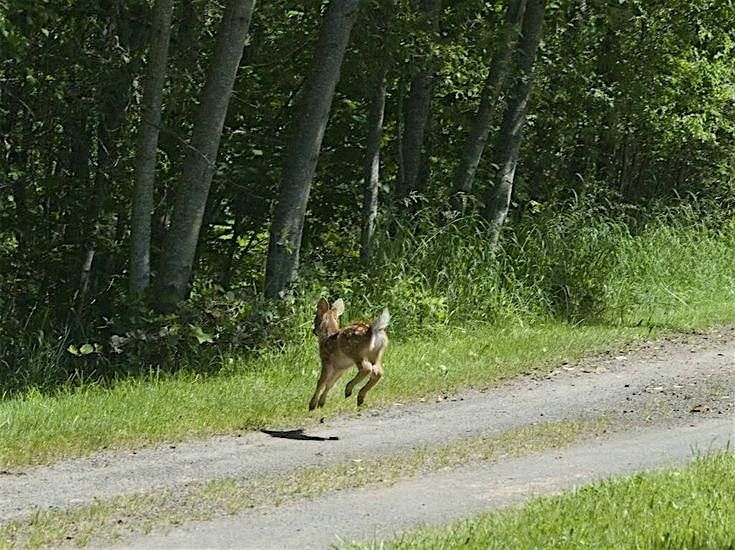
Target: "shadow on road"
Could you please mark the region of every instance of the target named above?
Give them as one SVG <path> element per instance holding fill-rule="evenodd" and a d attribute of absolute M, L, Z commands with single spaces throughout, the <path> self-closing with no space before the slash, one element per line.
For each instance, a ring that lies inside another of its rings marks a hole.
<path fill-rule="evenodd" d="M 336 436 L 325 437 L 309 435 L 304 433 L 304 429 L 302 428 L 284 431 L 262 429 L 261 432 L 275 438 L 279 438 L 295 440 L 310 441 L 335 441 L 340 439 Z"/>

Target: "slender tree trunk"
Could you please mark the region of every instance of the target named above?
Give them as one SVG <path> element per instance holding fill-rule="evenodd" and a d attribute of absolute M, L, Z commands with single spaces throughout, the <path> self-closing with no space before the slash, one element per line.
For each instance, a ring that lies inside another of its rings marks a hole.
<path fill-rule="evenodd" d="M 17 241 L 17 252 L 22 257 L 28 255 L 30 242 L 29 235 L 29 214 L 27 206 L 27 195 L 25 182 L 21 177 L 12 182 L 12 189 L 16 218 L 17 222 L 14 228 Z M 24 151 L 17 157 L 22 158 L 26 156 Z"/>
<path fill-rule="evenodd" d="M 239 242 L 243 227 L 243 215 L 237 205 L 237 203 L 233 203 L 233 217 L 232 236 L 229 242 L 229 249 L 224 270 L 221 281 L 224 288 L 229 289 L 231 285 L 238 248 L 240 247 Z"/>
<path fill-rule="evenodd" d="M 399 184 L 396 194 L 396 199 L 400 202 L 416 190 L 418 177 L 423 149 L 424 136 L 430 108 L 433 75 L 423 71 L 412 80 L 408 96 L 405 101 L 404 130 L 401 141 L 403 164 L 403 172 L 400 176 Z"/>
<path fill-rule="evenodd" d="M 387 86 L 387 64 L 384 64 L 379 75 L 378 83 L 372 103 L 368 121 L 368 127 L 366 149 L 366 160 L 365 179 L 362 218 L 361 244 L 360 257 L 362 263 L 366 263 L 370 255 L 375 227 L 375 220 L 377 215 L 378 205 L 380 162 L 380 152 L 382 138 Z"/>
<path fill-rule="evenodd" d="M 172 311 L 178 302 L 187 297 L 196 249 L 228 106 L 247 35 L 255 0 L 228 0 L 218 31 L 213 55 L 198 109 L 188 153 L 184 161 L 182 172 L 182 184 L 177 191 L 171 225 L 165 239 L 161 271 L 157 278 L 158 306 L 162 311 Z"/>
<path fill-rule="evenodd" d="M 161 119 L 163 87 L 165 82 L 170 36 L 173 0 L 157 0 L 154 7 L 152 37 L 149 49 L 149 59 L 143 91 L 143 100 L 140 126 L 137 142 L 135 166 L 135 183 L 132 213 L 130 271 L 130 287 L 131 295 L 138 295 L 148 287 L 150 280 L 151 223 L 156 162 L 156 155 Z"/>
<path fill-rule="evenodd" d="M 270 230 L 265 277 L 265 297 L 278 298 L 297 277 L 304 220 L 311 187 L 335 89 L 339 78 L 342 61 L 357 14 L 359 0 L 331 0 L 324 18 L 310 73 L 306 82 L 304 92 L 296 113 L 296 130 L 283 167 L 281 187 Z"/>
<path fill-rule="evenodd" d="M 92 132 L 89 127 L 87 104 L 77 108 L 77 112 L 67 114 L 67 123 L 69 142 L 68 156 L 65 160 L 66 167 L 62 168 L 62 172 L 68 172 L 74 180 L 74 184 L 81 190 L 88 192 L 92 180 L 90 166 L 90 162 L 92 147 Z M 79 216 L 69 217 L 67 227 L 63 236 L 66 241 L 76 245 L 81 242 L 83 237 L 82 228 L 83 218 Z"/>
<path fill-rule="evenodd" d="M 508 213 L 526 113 L 534 79 L 533 70 L 539 44 L 541 39 L 546 0 L 528 0 L 523 21 L 522 37 L 518 49 L 518 59 L 516 79 L 507 104 L 494 154 L 494 164 L 499 167 L 495 186 L 488 190 L 485 207 L 485 215 L 491 226 L 491 243 L 493 247 L 497 246 L 500 232 Z"/>
<path fill-rule="evenodd" d="M 419 175 L 426 127 L 430 111 L 434 71 L 428 54 L 418 62 L 423 66 L 412 80 L 408 97 L 405 102 L 404 129 L 401 139 L 401 154 L 403 161 L 403 169 L 399 177 L 395 198 L 399 203 L 417 189 L 417 182 Z M 426 19 L 428 29 L 435 33 L 438 31 L 442 0 L 422 0 L 421 7 L 423 15 Z"/>
<path fill-rule="evenodd" d="M 80 279 L 80 287 L 79 300 L 83 301 L 89 289 L 94 265 L 94 260 L 103 228 L 108 228 L 109 212 L 105 212 L 102 206 L 104 196 L 110 191 L 111 172 L 118 158 L 117 142 L 124 117 L 126 102 L 122 90 L 128 90 L 132 74 L 125 71 L 118 75 L 123 82 L 116 85 L 110 83 L 106 90 L 107 99 L 102 102 L 105 106 L 97 125 L 96 164 L 92 195 L 85 211 L 87 218 L 83 226 L 83 244 L 84 248 Z M 117 83 L 117 78 L 112 80 Z"/>
<path fill-rule="evenodd" d="M 470 195 L 476 172 L 484 151 L 494 116 L 498 107 L 498 99 L 507 79 L 514 46 L 518 38 L 527 0 L 509 0 L 501 41 L 491 63 L 488 75 L 485 81 L 481 96 L 479 108 L 471 122 L 470 130 L 460 162 L 454 176 L 454 181 L 452 193 L 452 205 L 464 214 L 466 209 L 468 196 Z"/>
<path fill-rule="evenodd" d="M 92 132 L 89 127 L 86 110 L 82 110 L 74 116 L 69 124 L 71 140 L 69 162 L 69 171 L 79 189 L 87 191 L 92 183 L 90 160 L 92 148 Z M 68 221 L 64 228 L 64 240 L 72 243 L 76 247 L 83 247 L 88 234 L 91 229 L 87 227 L 88 223 L 81 212 L 75 216 L 69 216 Z M 75 257 L 73 270 L 79 269 L 80 288 L 86 288 L 88 275 L 85 269 L 88 254 L 85 248 L 81 260 L 81 267 L 77 264 L 79 260 Z M 83 201 L 88 205 L 93 205 L 95 198 L 84 196 Z M 47 207 L 48 212 L 52 211 L 52 207 Z"/>

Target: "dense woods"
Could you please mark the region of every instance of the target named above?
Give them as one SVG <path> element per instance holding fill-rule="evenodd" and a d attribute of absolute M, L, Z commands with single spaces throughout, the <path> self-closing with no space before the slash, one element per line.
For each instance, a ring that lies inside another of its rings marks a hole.
<path fill-rule="evenodd" d="M 517 310 L 532 317 L 557 316 L 575 322 L 622 316 L 628 300 L 604 279 L 617 257 L 610 247 L 615 238 L 641 234 L 654 225 L 685 222 L 706 231 L 731 230 L 735 160 L 735 67 L 732 63 L 735 5 L 715 0 L 505 0 L 312 0 L 308 1 L 196 0 L 36 2 L 6 0 L 0 7 L 0 385 L 5 391 L 52 380 L 173 368 L 186 356 L 205 371 L 221 352 L 280 345 L 308 332 L 308 313 L 319 296 L 344 297 L 359 313 L 389 306 L 404 334 L 416 327 L 466 321 L 499 322 Z"/>

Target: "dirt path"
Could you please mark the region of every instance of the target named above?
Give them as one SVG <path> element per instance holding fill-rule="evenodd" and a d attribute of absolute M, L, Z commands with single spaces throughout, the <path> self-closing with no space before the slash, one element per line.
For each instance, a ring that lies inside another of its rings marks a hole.
<path fill-rule="evenodd" d="M 304 432 L 251 433 L 119 454 L 103 453 L 86 459 L 66 462 L 49 467 L 18 470 L 0 475 L 0 522 L 29 515 L 33 510 L 78 505 L 102 498 L 223 478 L 248 478 L 301 468 L 403 453 L 425 446 L 443 445 L 469 437 L 495 435 L 535 422 L 554 422 L 568 419 L 595 418 L 603 413 L 616 415 L 628 423 L 629 431 L 605 442 L 588 442 L 563 452 L 563 461 L 542 454 L 497 465 L 480 465 L 399 483 L 430 490 L 431 484 L 462 487 L 462 479 L 488 480 L 468 487 L 479 495 L 505 494 L 510 490 L 518 499 L 533 493 L 510 484 L 497 485 L 503 470 L 516 472 L 521 486 L 534 488 L 534 459 L 542 472 L 553 472 L 552 463 L 559 467 L 555 483 L 542 479 L 542 486 L 553 489 L 616 473 L 677 462 L 691 455 L 688 438 L 697 438 L 704 429 L 705 439 L 690 440 L 700 446 L 711 440 L 722 444 L 731 432 L 735 382 L 735 332 L 727 330 L 707 335 L 680 337 L 641 344 L 636 350 L 588 359 L 574 365 L 565 365 L 544 379 L 522 377 L 493 390 L 472 392 L 435 402 L 401 405 L 378 411 L 368 410 L 357 417 L 336 419 Z M 400 510 L 396 489 L 343 491 L 305 506 L 325 514 L 343 498 L 346 511 L 367 510 L 377 522 L 345 521 L 344 526 L 356 525 L 356 531 L 342 534 L 361 537 L 374 533 L 402 529 L 414 512 L 426 509 L 411 521 L 446 519 L 492 506 L 495 497 L 436 499 L 419 493 Z M 222 520 L 180 528 L 169 534 L 139 541 L 142 546 L 167 546 L 238 545 L 256 535 L 234 530 L 235 539 L 207 540 L 205 532 L 223 532 Z M 237 517 L 233 524 L 292 525 L 298 537 L 305 537 L 318 522 L 294 505 L 273 510 L 271 514 Z M 592 458 L 588 477 L 570 478 L 563 468 L 585 457 Z M 272 546 L 288 546 L 290 532 L 264 530 Z M 316 548 L 334 541 L 336 523 L 329 529 L 317 529 L 323 539 L 312 539 Z M 642 442 L 665 442 L 672 438 L 682 443 L 678 450 L 647 448 Z M 455 503 L 454 511 L 442 509 L 432 513 L 416 501 Z M 594 445 L 617 445 L 616 449 L 602 450 Z M 382 519 L 379 509 L 385 509 L 391 517 Z M 465 509 L 466 502 L 476 502 L 477 508 Z M 301 514 L 301 528 L 292 522 Z M 273 538 L 281 532 L 284 540 Z"/>
<path fill-rule="evenodd" d="M 388 488 L 365 488 L 349 491 L 337 491 L 315 501 L 301 501 L 262 512 L 249 512 L 208 522 L 196 522 L 175 530 L 163 531 L 125 542 L 125 548 L 181 548 L 316 549 L 353 541 L 384 540 L 401 531 L 424 525 L 439 525 L 488 510 L 514 504 L 536 495 L 554 493 L 566 488 L 583 485 L 605 477 L 682 463 L 696 454 L 725 448 L 733 436 L 733 421 L 721 420 L 698 421 L 695 426 L 666 429 L 655 428 L 632 434 L 626 433 L 605 441 L 589 443 L 494 464 L 479 464 L 402 481 Z"/>

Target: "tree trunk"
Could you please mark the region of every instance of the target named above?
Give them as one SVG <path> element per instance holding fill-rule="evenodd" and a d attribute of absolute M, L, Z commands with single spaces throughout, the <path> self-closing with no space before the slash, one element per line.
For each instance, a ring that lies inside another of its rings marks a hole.
<path fill-rule="evenodd" d="M 66 132 L 69 142 L 68 155 L 64 157 L 64 164 L 61 169 L 61 173 L 69 173 L 74 182 L 80 191 L 88 192 L 92 181 L 90 166 L 93 139 L 88 118 L 91 111 L 86 101 L 82 106 L 75 106 L 75 113 L 67 113 Z M 78 215 L 67 220 L 69 228 L 64 236 L 65 239 L 74 239 L 74 245 L 82 241 L 82 217 Z"/>
<path fill-rule="evenodd" d="M 424 136 L 431 106 L 432 87 L 434 72 L 431 66 L 429 55 L 425 55 L 419 62 L 422 67 L 412 80 L 408 97 L 405 102 L 404 129 L 401 139 L 401 153 L 403 170 L 399 176 L 395 197 L 398 204 L 416 190 L 423 150 Z M 434 33 L 438 32 L 441 9 L 441 0 L 423 0 L 421 6 L 423 15 L 426 19 L 428 29 Z"/>
<path fill-rule="evenodd" d="M 517 41 L 525 9 L 526 0 L 509 0 L 501 40 L 490 66 L 488 75 L 485 81 L 480 100 L 479 108 L 471 122 L 469 135 L 458 167 L 455 173 L 452 194 L 452 205 L 464 215 L 467 205 L 467 200 L 471 192 L 477 168 L 481 160 L 495 113 L 497 109 L 499 96 L 505 85 L 510 67 L 510 62 L 516 41 Z"/>
<path fill-rule="evenodd" d="M 170 36 L 173 0 L 157 0 L 154 7 L 152 37 L 149 49 L 149 60 L 143 92 L 143 100 L 140 126 L 137 142 L 135 166 L 135 185 L 132 212 L 130 269 L 130 291 L 133 296 L 138 295 L 148 287 L 150 280 L 151 218 L 152 214 L 156 161 L 156 155 L 161 119 L 163 86 L 165 82 Z"/>
<path fill-rule="evenodd" d="M 416 190 L 418 176 L 423 148 L 424 136 L 430 108 L 432 83 L 433 76 L 427 72 L 422 72 L 412 80 L 409 94 L 405 102 L 404 125 L 404 131 L 401 141 L 403 164 L 403 172 L 400 176 L 399 184 L 396 193 L 396 198 L 399 203 Z"/>
<path fill-rule="evenodd" d="M 348 43 L 351 30 L 356 19 L 359 0 L 332 0 L 329 4 L 323 23 L 311 68 L 296 115 L 296 130 L 283 167 L 281 187 L 270 230 L 266 265 L 264 294 L 268 298 L 278 298 L 297 277 L 304 220 L 310 191 L 336 85 L 339 78 L 342 60 Z"/>
<path fill-rule="evenodd" d="M 387 63 L 381 69 L 381 73 L 379 77 L 369 116 L 366 149 L 366 161 L 364 195 L 362 215 L 362 225 L 360 259 L 362 263 L 366 263 L 370 255 L 378 207 L 380 160 L 380 155 L 387 86 Z"/>
<path fill-rule="evenodd" d="M 92 181 L 90 166 L 90 160 L 92 149 L 92 133 L 89 127 L 87 110 L 81 109 L 79 113 L 75 115 L 69 123 L 69 134 L 71 138 L 69 160 L 69 171 L 77 188 L 86 192 L 90 188 Z M 64 241 L 69 242 L 83 250 L 79 269 L 80 283 L 80 288 L 86 287 L 87 273 L 85 276 L 85 265 L 87 261 L 87 251 L 84 247 L 86 236 L 92 230 L 84 224 L 90 225 L 81 212 L 75 216 L 69 216 L 68 224 L 64 224 Z M 95 210 L 93 198 L 84 195 L 83 200 L 86 207 L 92 205 Z M 78 268 L 77 259 L 75 255 L 73 270 Z M 52 208 L 48 208 L 49 213 Z"/>
<path fill-rule="evenodd" d="M 518 47 L 518 58 L 516 79 L 507 104 L 494 154 L 494 164 L 499 167 L 495 186 L 488 190 L 485 208 L 485 215 L 491 226 L 491 243 L 493 247 L 497 246 L 500 232 L 508 213 L 528 102 L 531 94 L 534 79 L 533 70 L 539 44 L 541 39 L 546 0 L 528 0 L 523 21 L 522 37 Z"/>
<path fill-rule="evenodd" d="M 172 311 L 178 302 L 186 298 L 202 222 L 228 106 L 247 35 L 255 0 L 230 0 L 227 4 L 218 31 L 214 51 L 197 114 L 188 153 L 184 161 L 182 172 L 182 183 L 176 194 L 171 226 L 166 236 L 163 251 L 161 271 L 157 278 L 158 306 L 161 311 Z"/>

